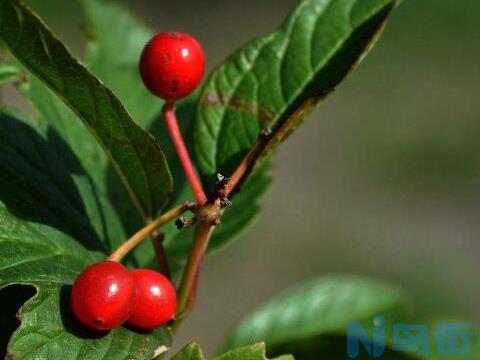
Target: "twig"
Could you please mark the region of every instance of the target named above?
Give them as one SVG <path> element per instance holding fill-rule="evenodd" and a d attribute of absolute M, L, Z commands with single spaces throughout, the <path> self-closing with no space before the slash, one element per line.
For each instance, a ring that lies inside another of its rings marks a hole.
<path fill-rule="evenodd" d="M 164 238 L 164 234 L 158 230 L 155 230 L 151 235 L 154 248 L 161 273 L 171 280 L 171 274 L 170 269 L 165 251 L 163 244 Z"/>
<path fill-rule="evenodd" d="M 268 130 L 263 130 L 259 137 L 259 138 L 242 160 L 230 177 L 228 182 L 224 185 L 222 195 L 226 198 L 228 198 L 236 187 L 241 181 L 244 177 L 253 167 L 258 157 L 265 148 L 272 133 Z"/>
<path fill-rule="evenodd" d="M 197 202 L 199 205 L 203 205 L 208 201 L 201 183 L 199 180 L 185 144 L 176 119 L 174 104 L 167 102 L 163 108 L 163 113 L 166 126 L 179 158 L 185 173 L 190 184 Z"/>
<path fill-rule="evenodd" d="M 196 291 L 195 280 L 198 276 L 201 263 L 209 242 L 210 238 L 215 227 L 208 223 L 202 222 L 197 224 L 191 248 L 178 292 L 178 303 L 177 307 L 178 309 L 177 313 L 178 323 L 184 317 L 186 312 L 190 311 L 193 305 L 193 301 L 190 299 L 193 293 Z"/>
<path fill-rule="evenodd" d="M 173 333 L 177 330 L 183 319 L 192 309 L 194 305 L 197 291 L 197 286 L 202 260 L 207 249 L 209 241 L 214 230 L 220 219 L 220 210 L 223 204 L 228 201 L 228 197 L 253 167 L 258 157 L 265 148 L 271 135 L 270 131 L 263 131 L 258 140 L 252 147 L 238 166 L 229 179 L 219 176 L 218 189 L 213 200 L 198 209 L 196 217 L 201 220 L 197 223 L 194 236 L 181 282 L 178 292 L 178 307 L 176 320 L 172 328 Z"/>
<path fill-rule="evenodd" d="M 185 203 L 178 206 L 161 215 L 161 216 L 152 222 L 147 225 L 136 233 L 116 250 L 111 254 L 108 260 L 118 262 L 135 247 L 138 245 L 146 238 L 159 228 L 182 214 L 186 211 L 192 208 L 193 205 L 190 203 Z"/>

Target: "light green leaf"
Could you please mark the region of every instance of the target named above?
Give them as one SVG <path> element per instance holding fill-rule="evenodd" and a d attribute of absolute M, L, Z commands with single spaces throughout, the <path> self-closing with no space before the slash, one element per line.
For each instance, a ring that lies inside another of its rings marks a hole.
<path fill-rule="evenodd" d="M 108 158 L 102 148 L 91 135 L 72 110 L 59 99 L 54 92 L 49 89 L 45 84 L 33 76 L 28 76 L 28 82 L 22 86 L 22 91 L 27 97 L 34 110 L 35 116 L 39 123 L 44 127 L 50 127 L 56 130 L 68 145 L 71 150 L 79 160 L 98 188 L 102 193 L 107 194 L 107 190 L 106 169 L 108 165 Z"/>
<path fill-rule="evenodd" d="M 270 354 L 292 353 L 297 359 L 317 359 L 320 354 L 330 359 L 346 359 L 345 337 L 347 326 L 351 321 L 358 321 L 371 329 L 373 319 L 379 315 L 385 317 L 385 329 L 391 329 L 394 322 L 404 320 L 406 315 L 406 307 L 405 294 L 397 288 L 387 284 L 358 277 L 336 276 L 315 280 L 302 284 L 286 292 L 253 312 L 244 319 L 235 330 L 228 343 L 228 349 L 265 340 Z"/>
<path fill-rule="evenodd" d="M 144 46 L 155 33 L 148 28 L 138 19 L 126 10 L 114 3 L 98 0 L 81 0 L 87 21 L 87 33 L 88 37 L 87 50 L 87 66 L 97 76 L 120 98 L 127 109 L 143 128 L 149 128 L 154 120 L 159 116 L 163 105 L 163 100 L 152 95 L 146 88 L 141 79 L 138 68 L 140 56 Z"/>
<path fill-rule="evenodd" d="M 163 151 L 169 161 L 175 188 L 169 202 L 172 207 L 178 204 L 176 196 L 185 182 L 185 177 L 172 147 L 167 133 L 163 126 L 161 115 L 162 100 L 154 96 L 146 89 L 139 75 L 138 64 L 143 47 L 153 35 L 153 31 L 147 27 L 127 10 L 112 2 L 97 0 L 80 0 L 84 10 L 87 23 L 87 43 L 86 60 L 88 68 L 102 80 L 122 101 L 126 108 L 142 126 L 150 130 L 162 146 Z M 128 202 L 122 200 L 127 195 L 113 175 L 113 169 L 107 169 L 107 175 L 108 191 L 128 233 L 134 233 L 142 224 L 142 219 L 137 216 L 135 208 Z M 188 110 L 188 119 L 182 110 L 184 106 L 190 107 L 191 100 L 185 100 L 177 104 L 180 126 L 192 122 L 191 110 Z M 147 243 L 137 250 L 141 258 L 152 258 L 152 245 Z"/>
<path fill-rule="evenodd" d="M 66 49 L 31 11 L 17 0 L 5 0 L 0 3 L 0 35 L 13 55 L 33 73 L 50 87 L 84 122 L 88 128 L 101 144 L 109 156 L 137 208 L 144 218 L 151 218 L 164 206 L 172 190 L 172 180 L 163 154 L 158 144 L 152 136 L 140 128 L 132 119 L 120 102 L 111 91 L 74 59 Z"/>
<path fill-rule="evenodd" d="M 331 93 L 372 46 L 388 15 L 397 2 L 396 0 L 303 0 L 275 33 L 253 40 L 238 51 L 210 75 L 200 99 L 195 130 L 195 145 L 199 168 L 205 181 L 212 189 L 216 173 L 229 175 L 256 141 L 262 129 L 269 128 L 273 130 L 273 135 L 262 155 L 266 155 L 292 132 L 317 102 Z"/>
<path fill-rule="evenodd" d="M 21 308 L 21 324 L 10 340 L 7 353 L 13 359 L 70 359 L 74 358 L 95 359 L 150 359 L 159 346 L 169 346 L 171 340 L 167 329 L 160 329 L 146 335 L 124 328 L 119 328 L 107 333 L 94 333 L 84 328 L 74 319 L 69 309 L 69 288 L 78 273 L 90 264 L 104 259 L 106 253 L 122 235 L 121 227 L 114 213 L 100 194 L 76 157 L 53 128 L 41 128 L 18 113 L 3 109 L 0 115 L 0 234 L 0 289 L 14 284 L 31 285 L 36 289 L 36 295 Z"/>
<path fill-rule="evenodd" d="M 220 356 L 214 358 L 211 360 L 267 360 L 265 352 L 265 344 L 261 343 L 253 345 L 236 349 L 228 352 Z M 205 359 L 199 346 L 197 343 L 191 343 L 185 347 L 182 351 L 173 357 L 172 360 L 205 360 Z M 293 360 L 293 357 L 289 355 L 285 355 L 271 360 Z"/>

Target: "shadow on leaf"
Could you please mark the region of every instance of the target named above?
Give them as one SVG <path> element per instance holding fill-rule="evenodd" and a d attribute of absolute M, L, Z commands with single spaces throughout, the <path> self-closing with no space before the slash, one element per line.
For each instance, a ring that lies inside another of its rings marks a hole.
<path fill-rule="evenodd" d="M 85 206 L 74 177 L 81 176 L 88 177 L 79 162 L 59 135 L 52 128 L 48 132 L 48 139 L 43 138 L 29 123 L 19 120 L 9 113 L 1 112 L 0 117 L 0 199 L 14 215 L 24 220 L 49 225 L 77 239 L 89 249 L 105 251 L 97 233 L 90 223 Z"/>
<path fill-rule="evenodd" d="M 0 306 L 2 314 L 2 320 L 0 328 L 0 358 L 5 358 L 7 346 L 12 333 L 16 330 L 20 323 L 17 317 L 17 314 L 22 305 L 36 294 L 36 290 L 34 286 L 20 285 L 11 285 L 0 290 Z"/>

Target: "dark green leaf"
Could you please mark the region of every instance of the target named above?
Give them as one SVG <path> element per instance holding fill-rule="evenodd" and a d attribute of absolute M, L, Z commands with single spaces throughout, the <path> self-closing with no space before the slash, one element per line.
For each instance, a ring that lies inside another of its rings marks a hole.
<path fill-rule="evenodd" d="M 177 158 L 170 144 L 170 140 L 164 128 L 157 131 L 158 124 L 162 125 L 161 112 L 163 101 L 151 94 L 145 87 L 139 75 L 138 63 L 142 49 L 154 33 L 125 9 L 113 3 L 99 0 L 81 0 L 84 9 L 87 22 L 87 66 L 95 74 L 121 99 L 126 108 L 143 127 L 151 129 L 161 145 L 166 156 L 169 161 L 176 192 L 172 193 L 170 204 L 177 205 L 176 194 L 182 187 L 184 182 L 184 174 L 179 168 Z M 123 201 L 126 195 L 125 190 L 117 180 L 113 168 L 108 168 L 107 173 L 108 192 L 121 218 L 128 233 L 134 233 L 142 224 L 142 219 L 138 217 L 136 210 L 129 202 Z M 152 249 L 151 244 L 146 244 L 136 251 L 142 257 L 152 258 Z M 180 125 L 191 123 L 192 117 L 185 119 L 181 110 L 183 102 L 178 102 Z"/>
<path fill-rule="evenodd" d="M 131 118 L 120 102 L 111 91 L 107 88 L 72 57 L 66 49 L 34 14 L 17 0 L 5 0 L 0 3 L 0 34 L 12 53 L 16 57 L 33 73 L 49 86 L 84 122 L 104 148 L 138 209 L 144 218 L 152 217 L 164 206 L 172 190 L 172 180 L 164 157 L 159 145 L 152 136 L 140 128 Z"/>
<path fill-rule="evenodd" d="M 321 99 L 332 92 L 371 47 L 388 15 L 397 2 L 396 0 L 303 0 L 275 33 L 253 40 L 233 55 L 210 76 L 201 96 L 195 130 L 195 143 L 199 169 L 210 188 L 217 173 L 230 174 L 257 140 L 262 129 L 269 128 L 275 131 L 263 154 L 267 154 L 296 128 L 309 110 Z"/>
<path fill-rule="evenodd" d="M 71 359 L 76 357 L 87 359 L 124 359 L 128 356 L 133 359 L 150 359 L 159 346 L 170 346 L 170 336 L 164 328 L 147 335 L 123 328 L 106 333 L 94 333 L 82 327 L 73 317 L 69 310 L 69 288 L 77 274 L 88 265 L 104 258 L 106 249 L 110 248 L 124 236 L 116 216 L 77 159 L 53 128 L 41 128 L 19 114 L 4 109 L 0 114 L 0 234 L 0 289 L 15 284 L 31 285 L 35 287 L 37 294 L 25 304 L 21 311 L 21 324 L 9 341 L 8 352 L 13 359 Z"/>
<path fill-rule="evenodd" d="M 244 347 L 233 350 L 222 355 L 214 358 L 211 360 L 267 360 L 265 352 L 265 346 L 262 342 L 254 345 Z M 187 345 L 184 349 L 172 358 L 172 360 L 205 360 L 199 345 L 195 343 L 190 343 L 192 344 Z M 293 357 L 289 355 L 285 355 L 271 360 L 293 360 Z"/>
<path fill-rule="evenodd" d="M 8 64 L 0 63 L 0 85 L 1 85 L 10 81 L 13 81 L 17 79 L 19 74 L 20 74 L 20 70 L 16 66 Z"/>
<path fill-rule="evenodd" d="M 345 335 L 348 324 L 353 321 L 357 321 L 370 327 L 374 318 L 378 315 L 384 316 L 386 329 L 391 328 L 394 322 L 405 319 L 406 306 L 404 293 L 399 289 L 384 283 L 356 277 L 337 276 L 308 282 L 286 292 L 247 316 L 237 327 L 228 343 L 228 349 L 265 340 L 270 354 L 292 353 L 297 359 L 318 359 L 319 354 L 323 354 L 327 359 L 346 359 L 345 340 Z"/>

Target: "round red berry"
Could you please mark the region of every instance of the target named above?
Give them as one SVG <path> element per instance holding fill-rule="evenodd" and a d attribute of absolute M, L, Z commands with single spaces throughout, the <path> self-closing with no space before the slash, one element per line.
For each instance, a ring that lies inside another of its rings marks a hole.
<path fill-rule="evenodd" d="M 135 282 L 132 273 L 125 267 L 117 262 L 109 261 L 104 261 L 90 266 L 80 273 L 76 279 L 72 287 L 71 298 L 71 304 L 73 312 L 80 322 L 91 328 L 99 330 L 109 330 L 118 327 L 128 320 L 133 308 L 135 300 Z"/>
<path fill-rule="evenodd" d="M 168 101 L 174 101 L 182 98 L 194 91 L 201 81 L 205 68 L 205 56 L 201 45 L 195 38 L 188 34 L 177 32 L 161 32 L 155 36 L 148 42 L 143 51 L 140 61 L 140 72 L 143 80 L 148 89 L 154 94 Z"/>
<path fill-rule="evenodd" d="M 176 294 L 175 289 L 171 282 L 164 276 L 157 272 L 146 269 L 139 269 L 132 272 L 135 279 L 136 287 L 136 301 L 131 315 L 128 321 L 131 325 L 141 329 L 153 329 L 158 327 L 164 325 L 174 318 L 176 310 Z"/>

